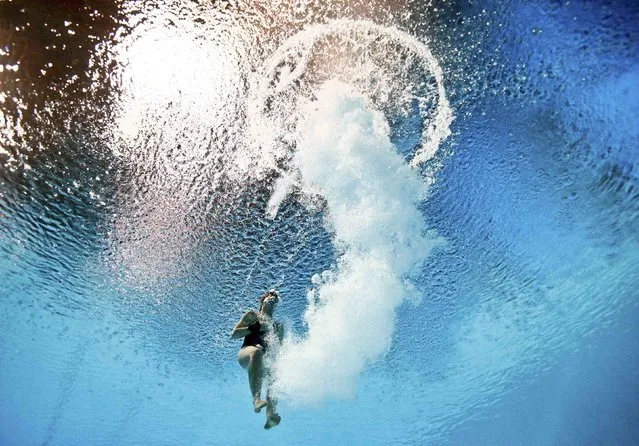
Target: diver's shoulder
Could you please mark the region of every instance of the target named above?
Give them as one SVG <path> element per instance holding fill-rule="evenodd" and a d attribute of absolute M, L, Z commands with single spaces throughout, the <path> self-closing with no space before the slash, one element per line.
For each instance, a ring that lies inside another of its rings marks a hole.
<path fill-rule="evenodd" d="M 249 309 L 243 314 L 242 319 L 252 318 L 253 319 L 258 319 L 259 317 L 258 313 L 254 310 L 253 309 Z"/>

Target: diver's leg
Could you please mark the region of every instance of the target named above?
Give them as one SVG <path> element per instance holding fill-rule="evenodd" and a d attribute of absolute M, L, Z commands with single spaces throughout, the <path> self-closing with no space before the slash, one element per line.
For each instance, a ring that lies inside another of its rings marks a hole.
<path fill-rule="evenodd" d="M 272 396 L 271 391 L 270 385 L 268 386 L 266 397 L 267 404 L 266 415 L 266 422 L 264 426 L 265 429 L 269 429 L 279 424 L 282 418 L 276 413 L 277 400 Z"/>
<path fill-rule="evenodd" d="M 252 349 L 256 348 L 252 346 L 248 346 L 246 347 L 242 347 L 238 353 L 237 360 L 238 358 L 238 363 L 240 364 L 243 369 L 247 370 L 250 359 L 250 353 Z"/>
<path fill-rule="evenodd" d="M 273 416 L 271 415 L 276 414 L 276 410 L 277 400 L 272 396 L 270 386 L 267 390 L 266 396 L 267 406 L 266 414 L 267 418 Z"/>
<path fill-rule="evenodd" d="M 260 412 L 263 407 L 267 405 L 267 402 L 260 399 L 262 382 L 263 368 L 263 353 L 260 349 L 256 348 L 250 352 L 250 359 L 248 365 L 248 376 L 250 388 L 253 399 L 254 410 L 256 413 Z"/>
<path fill-rule="evenodd" d="M 262 377 L 261 376 L 262 370 L 261 357 L 263 354 L 261 350 L 254 346 L 248 346 L 241 348 L 238 354 L 238 362 L 248 373 L 249 385 L 253 399 L 254 409 L 258 413 L 266 404 L 266 402 L 260 399 Z"/>

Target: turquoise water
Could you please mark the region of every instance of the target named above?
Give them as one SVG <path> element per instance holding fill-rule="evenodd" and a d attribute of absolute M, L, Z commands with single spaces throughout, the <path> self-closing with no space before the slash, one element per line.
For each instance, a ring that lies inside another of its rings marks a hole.
<path fill-rule="evenodd" d="M 637 444 L 639 237 L 639 200 L 636 165 L 639 158 L 639 8 L 632 2 L 290 2 L 114 2 L 0 3 L 0 421 L 1 445 L 146 444 L 301 444 Z M 229 338 L 231 330 L 245 309 L 256 308 L 259 295 L 275 286 L 283 298 L 276 315 L 286 326 L 285 341 L 270 357 L 282 424 L 265 432 L 263 414 L 253 414 L 246 374 L 235 361 L 240 342 Z"/>

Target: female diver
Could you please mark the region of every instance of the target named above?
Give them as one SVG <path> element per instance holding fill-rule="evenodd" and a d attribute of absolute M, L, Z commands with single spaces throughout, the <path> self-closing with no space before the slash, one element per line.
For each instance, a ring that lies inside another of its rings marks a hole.
<path fill-rule="evenodd" d="M 278 293 L 274 290 L 269 290 L 259 298 L 259 314 L 250 309 L 243 315 L 232 331 L 231 338 L 244 338 L 243 344 L 238 354 L 238 361 L 243 368 L 247 370 L 250 389 L 253 399 L 254 412 L 259 413 L 266 405 L 266 421 L 264 428 L 269 429 L 279 424 L 282 418 L 275 412 L 276 400 L 270 395 L 270 386 L 267 390 L 265 401 L 261 399 L 261 389 L 264 378 L 269 378 L 264 362 L 264 357 L 268 352 L 269 347 L 268 342 L 281 342 L 283 335 L 283 324 L 273 321 L 272 317 L 276 306 L 280 301 Z"/>

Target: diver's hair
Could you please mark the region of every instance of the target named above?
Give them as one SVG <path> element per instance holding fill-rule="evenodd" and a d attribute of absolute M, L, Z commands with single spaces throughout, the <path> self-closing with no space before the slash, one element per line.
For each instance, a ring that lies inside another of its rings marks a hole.
<path fill-rule="evenodd" d="M 273 295 L 279 298 L 278 292 L 273 289 L 270 289 L 259 298 L 259 310 L 257 311 L 261 312 L 262 310 L 263 304 L 265 299 L 270 296 Z"/>

